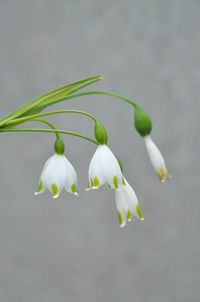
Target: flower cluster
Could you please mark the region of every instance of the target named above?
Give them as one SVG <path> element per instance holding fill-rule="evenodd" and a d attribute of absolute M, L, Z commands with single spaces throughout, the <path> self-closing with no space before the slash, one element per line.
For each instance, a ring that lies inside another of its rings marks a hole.
<path fill-rule="evenodd" d="M 107 145 L 107 133 L 103 125 L 96 120 L 94 132 L 98 147 L 91 160 L 88 173 L 88 185 L 86 190 L 96 189 L 105 184 L 114 190 L 116 206 L 119 219 L 120 226 L 124 227 L 129 220 L 134 216 L 141 220 L 144 219 L 140 209 L 139 203 L 136 195 L 133 189 L 125 178 L 122 173 L 122 164 L 115 156 Z M 55 145 L 55 154 L 47 160 L 41 173 L 38 190 L 35 194 L 39 194 L 45 191 L 46 189 L 52 192 L 53 198 L 57 198 L 63 189 L 78 196 L 77 185 L 77 175 L 75 169 L 64 155 L 64 144 L 60 138 L 57 138 Z M 161 153 L 150 137 L 151 127 L 151 121 L 147 114 L 140 108 L 136 108 L 135 117 L 135 123 L 136 129 L 143 138 L 152 164 L 161 181 L 164 182 L 166 177 L 170 177 L 167 170 L 164 159 Z"/>
<path fill-rule="evenodd" d="M 64 154 L 65 147 L 63 142 L 60 138 L 60 133 L 64 134 L 73 135 L 87 140 L 98 145 L 97 149 L 93 156 L 89 167 L 88 176 L 89 177 L 87 191 L 93 189 L 97 189 L 106 183 L 115 193 L 116 206 L 121 228 L 134 216 L 141 220 L 144 219 L 142 215 L 136 194 L 122 173 L 122 165 L 120 161 L 112 152 L 107 145 L 108 136 L 105 128 L 93 115 L 87 112 L 79 110 L 60 110 L 41 113 L 44 109 L 59 102 L 86 95 L 106 95 L 112 96 L 128 103 L 134 108 L 134 120 L 135 128 L 139 134 L 143 137 L 151 162 L 161 182 L 164 182 L 166 178 L 170 176 L 167 170 L 163 156 L 151 138 L 152 123 L 148 114 L 137 104 L 131 100 L 113 92 L 105 91 L 84 91 L 80 93 L 75 93 L 79 90 L 95 82 L 103 79 L 103 76 L 99 75 L 66 85 L 49 92 L 32 100 L 0 119 L 0 132 L 46 132 L 54 133 L 57 137 L 55 145 L 55 154 L 48 159 L 43 168 L 40 177 L 39 186 L 35 194 L 36 195 L 48 190 L 53 194 L 53 198 L 57 198 L 63 189 L 75 195 L 78 195 L 77 184 L 78 183 L 76 171 Z M 95 122 L 94 133 L 96 140 L 79 133 L 63 130 L 59 130 L 52 124 L 42 117 L 62 113 L 75 113 L 84 115 L 91 119 Z M 41 122 L 51 128 L 50 129 L 42 128 L 22 128 L 17 126 L 28 121 Z"/>
<path fill-rule="evenodd" d="M 65 145 L 60 138 L 60 133 L 71 135 L 85 139 L 98 145 L 97 149 L 91 161 L 89 168 L 88 177 L 89 177 L 87 190 L 96 189 L 105 184 L 114 190 L 117 211 L 121 228 L 125 226 L 126 222 L 131 220 L 132 216 L 136 217 L 143 220 L 139 205 L 138 200 L 134 191 L 122 174 L 122 165 L 112 152 L 107 145 L 108 136 L 105 128 L 94 116 L 87 112 L 79 110 L 60 110 L 40 113 L 47 107 L 62 101 L 71 99 L 85 95 L 106 95 L 112 96 L 128 103 L 134 108 L 134 120 L 135 128 L 139 134 L 143 137 L 151 162 L 161 182 L 164 182 L 166 178 L 170 176 L 167 170 L 163 156 L 151 138 L 152 123 L 148 114 L 136 103 L 131 100 L 112 92 L 106 91 L 86 91 L 79 93 L 75 93 L 79 90 L 95 82 L 103 79 L 103 76 L 99 75 L 81 80 L 56 89 L 34 99 L 0 119 L 0 132 L 46 132 L 54 133 L 57 138 L 55 145 L 55 154 L 48 159 L 43 168 L 40 177 L 38 190 L 34 193 L 37 195 L 48 189 L 53 194 L 53 198 L 57 198 L 63 189 L 78 196 L 77 183 L 77 175 L 75 170 L 64 154 Z M 95 122 L 94 133 L 96 140 L 79 133 L 63 130 L 59 130 L 43 117 L 63 113 L 74 113 L 81 114 L 90 118 Z M 28 121 L 41 122 L 50 127 L 50 129 L 42 128 L 22 128 L 17 126 Z"/>
<path fill-rule="evenodd" d="M 115 197 L 116 205 L 119 221 L 121 227 L 125 226 L 126 221 L 130 221 L 133 215 L 143 221 L 143 218 L 135 192 L 124 177 L 117 159 L 108 146 L 104 144 L 98 146 L 96 151 L 92 158 L 89 168 L 88 176 L 89 178 L 88 186 L 86 190 L 97 189 L 104 184 L 108 184 L 111 188 L 115 190 Z M 77 175 L 75 169 L 63 154 L 56 153 L 48 159 L 43 168 L 40 177 L 38 190 L 34 193 L 36 195 L 43 193 L 46 189 L 53 193 L 53 198 L 57 198 L 63 189 L 78 196 L 77 185 Z"/>

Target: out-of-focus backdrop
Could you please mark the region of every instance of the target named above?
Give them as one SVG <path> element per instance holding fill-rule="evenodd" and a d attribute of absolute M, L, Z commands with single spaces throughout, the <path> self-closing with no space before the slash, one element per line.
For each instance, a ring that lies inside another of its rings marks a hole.
<path fill-rule="evenodd" d="M 63 192 L 58 200 L 53 200 L 50 193 L 34 196 L 42 166 L 49 156 L 53 155 L 54 134 L 1 134 L 0 167 L 0 300 L 4 302 L 65 302 L 121 301 L 178 302 L 199 302 L 200 269 L 199 214 L 200 208 L 199 195 L 199 131 L 200 31 L 200 2 L 196 0 L 150 0 L 101 1 L 91 0 L 62 0 L 8 1 L 0 0 L 0 93 L 1 117 L 35 97 L 65 84 L 102 73 L 105 79 L 89 88 L 109 90 L 133 99 L 148 111 L 153 121 L 152 137 L 164 154 L 168 168 L 173 177 L 163 185 L 158 180 L 150 163 L 142 140 L 134 130 L 132 109 L 129 105 L 106 96 L 89 96 L 67 102 L 54 107 L 58 109 L 83 109 L 95 115 L 107 128 L 109 135 L 109 146 L 123 161 L 125 175 L 137 193 L 145 220 L 141 222 L 135 219 L 123 229 L 119 227 L 113 192 L 107 188 L 86 192 L 88 166 L 96 146 L 76 138 L 63 136 L 66 147 L 66 155 L 76 169 L 79 177 L 79 198 Z M 86 118 L 69 115 L 49 118 L 58 128 L 76 131 L 93 136 L 93 123 Z"/>

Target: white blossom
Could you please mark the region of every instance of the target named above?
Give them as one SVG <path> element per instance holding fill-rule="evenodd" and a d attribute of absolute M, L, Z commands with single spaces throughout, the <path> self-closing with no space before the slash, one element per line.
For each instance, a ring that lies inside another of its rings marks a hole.
<path fill-rule="evenodd" d="M 123 184 L 119 186 L 119 190 L 115 191 L 115 198 L 117 211 L 119 219 L 120 226 L 123 227 L 126 225 L 126 221 L 131 221 L 132 216 L 134 216 L 141 220 L 145 220 L 144 219 L 140 210 L 139 203 L 136 195 L 133 189 L 129 184 L 126 179 L 123 178 Z"/>
<path fill-rule="evenodd" d="M 114 189 L 118 190 L 119 187 L 122 183 L 122 175 L 120 167 L 117 160 L 115 156 L 112 152 L 107 145 L 99 145 L 95 153 L 92 158 L 89 168 L 88 177 L 89 175 L 89 181 L 87 190 L 90 190 L 91 188 L 96 189 L 100 187 L 102 185 L 106 183 L 111 187 Z"/>
<path fill-rule="evenodd" d="M 54 195 L 53 198 L 57 198 L 60 194 L 63 188 L 67 191 L 76 195 L 78 195 L 77 188 L 76 190 L 77 184 L 77 175 L 75 170 L 71 164 L 63 154 L 57 154 L 57 153 L 48 159 L 43 168 L 41 173 L 38 190 L 35 193 L 35 195 L 39 194 L 45 191 L 46 189 L 50 191 Z"/>
<path fill-rule="evenodd" d="M 170 176 L 166 167 L 166 165 L 163 157 L 160 151 L 153 141 L 152 140 L 150 136 L 146 136 L 145 138 L 144 136 L 145 143 L 150 159 L 151 162 L 157 174 L 161 181 L 162 182 L 164 182 L 166 177 L 170 177 Z"/>

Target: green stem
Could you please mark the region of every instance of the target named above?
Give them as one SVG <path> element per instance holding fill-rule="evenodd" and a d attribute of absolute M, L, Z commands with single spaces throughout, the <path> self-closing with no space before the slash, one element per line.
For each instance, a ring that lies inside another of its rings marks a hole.
<path fill-rule="evenodd" d="M 61 130 L 53 129 L 49 129 L 31 128 L 0 128 L 0 132 L 38 132 L 61 133 L 76 136 L 82 138 L 91 142 L 97 145 L 99 145 L 98 142 L 89 137 L 83 135 L 75 132 Z"/>
<path fill-rule="evenodd" d="M 48 121 L 42 119 L 34 118 L 36 119 L 32 119 L 32 121 L 37 121 L 42 122 L 46 124 L 51 128 L 55 130 L 58 130 L 54 127 L 56 126 L 54 126 Z M 58 140 L 59 138 L 60 140 L 60 137 L 58 133 L 55 133 L 55 134 Z"/>
<path fill-rule="evenodd" d="M 116 98 L 120 99 L 134 106 L 134 107 L 138 106 L 137 104 L 129 99 L 126 98 L 118 94 L 106 91 L 84 91 L 86 92 L 77 93 L 73 94 L 63 97 L 58 98 L 44 103 L 43 104 L 36 107 L 32 110 L 26 112 L 26 115 L 28 115 L 35 112 L 39 110 L 40 111 L 49 106 L 60 102 L 63 101 L 70 99 L 75 98 L 82 96 L 99 94 L 100 95 L 107 95 L 112 96 Z"/>
<path fill-rule="evenodd" d="M 47 112 L 33 115 L 20 118 L 19 118 L 6 122 L 3 127 L 11 126 L 23 123 L 24 122 L 34 120 L 39 117 L 53 115 L 53 114 L 68 113 L 76 113 L 81 114 L 87 116 L 92 119 L 96 122 L 97 120 L 96 118 L 87 112 L 82 111 L 78 110 L 59 110 L 57 111 Z M 53 125 L 49 126 L 52 128 Z M 52 129 L 56 129 L 55 127 Z M 42 119 L 41 121 L 43 121 Z"/>

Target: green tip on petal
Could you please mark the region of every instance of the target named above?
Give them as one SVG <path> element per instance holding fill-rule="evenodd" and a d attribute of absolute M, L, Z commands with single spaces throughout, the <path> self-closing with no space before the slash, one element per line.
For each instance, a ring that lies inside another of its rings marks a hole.
<path fill-rule="evenodd" d="M 116 175 L 113 177 L 113 183 L 115 188 L 118 189 L 118 179 Z"/>
<path fill-rule="evenodd" d="M 124 181 L 124 177 L 122 177 L 122 182 L 124 186 L 126 186 L 125 179 Z"/>
<path fill-rule="evenodd" d="M 127 216 L 127 220 L 130 221 L 131 221 L 131 217 L 132 217 L 130 210 L 128 210 Z"/>
<path fill-rule="evenodd" d="M 71 189 L 72 193 L 76 195 L 78 195 L 78 190 L 77 192 L 76 185 L 74 184 L 72 184 Z"/>
<path fill-rule="evenodd" d="M 88 185 L 86 189 L 87 190 L 91 189 L 90 188 L 90 181 L 88 181 Z"/>
<path fill-rule="evenodd" d="M 39 186 L 36 192 L 34 193 L 37 194 L 41 192 L 43 188 L 43 184 L 42 179 L 39 184 Z"/>
<path fill-rule="evenodd" d="M 141 212 L 139 205 L 139 203 L 137 203 L 136 208 L 137 213 L 140 219 L 143 220 L 144 220 L 144 218 Z"/>
<path fill-rule="evenodd" d="M 96 176 L 95 176 L 93 181 L 93 185 L 96 189 L 98 187 L 100 182 L 99 181 L 98 177 Z"/>
<path fill-rule="evenodd" d="M 52 184 L 51 187 L 54 197 L 54 198 L 58 197 L 59 190 L 58 189 L 57 185 L 56 184 Z"/>
<path fill-rule="evenodd" d="M 117 210 L 117 212 L 119 220 L 120 227 L 123 227 L 124 225 L 122 216 L 119 210 Z"/>
<path fill-rule="evenodd" d="M 91 187 L 93 187 L 94 186 L 92 178 L 91 179 Z"/>
<path fill-rule="evenodd" d="M 167 169 L 165 168 L 163 168 L 157 171 L 156 172 L 161 182 L 164 183 L 166 178 L 168 177 L 169 178 L 173 177 L 169 174 Z"/>

